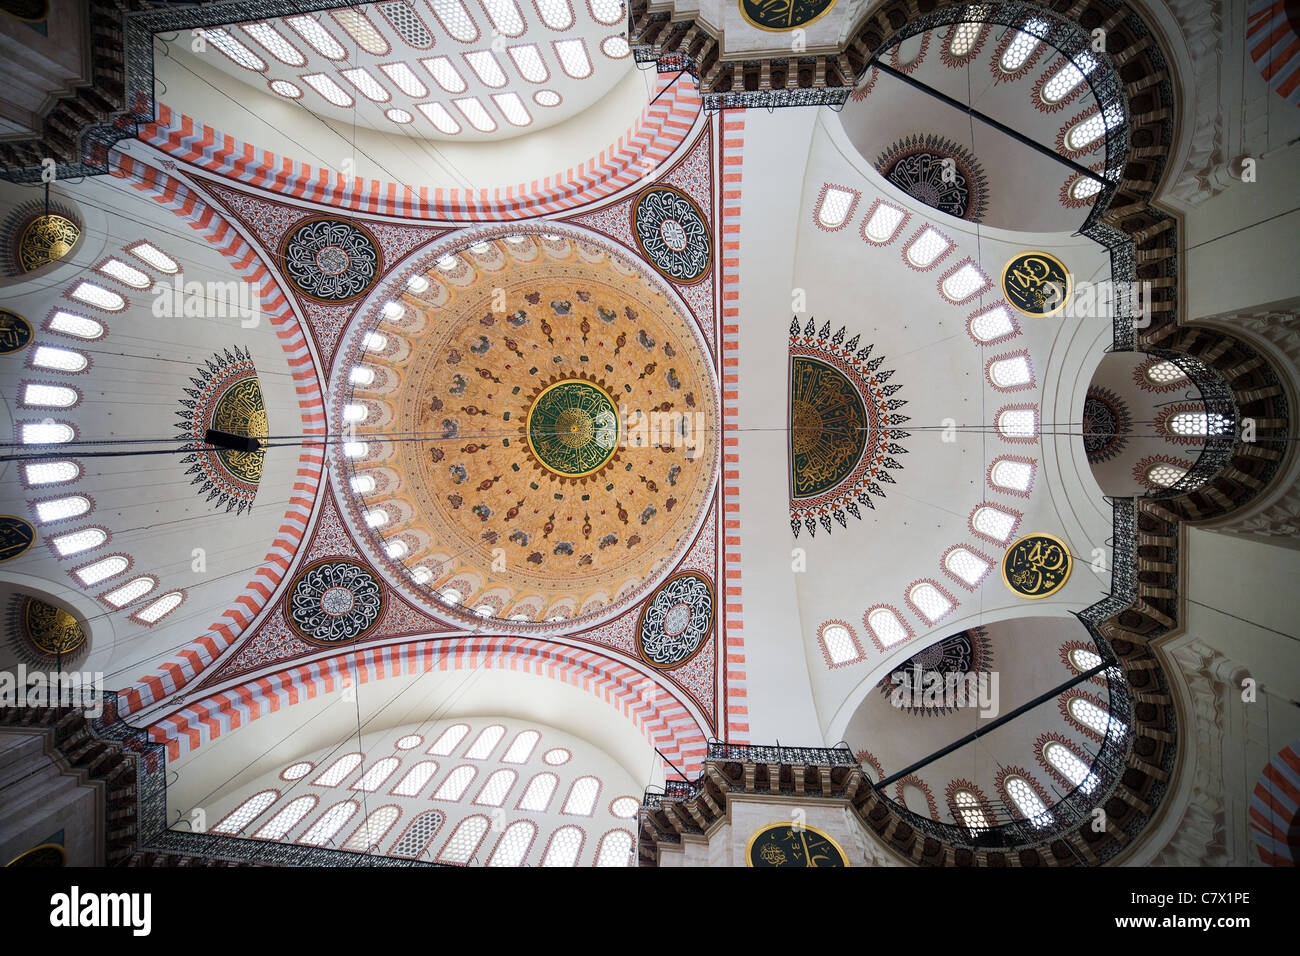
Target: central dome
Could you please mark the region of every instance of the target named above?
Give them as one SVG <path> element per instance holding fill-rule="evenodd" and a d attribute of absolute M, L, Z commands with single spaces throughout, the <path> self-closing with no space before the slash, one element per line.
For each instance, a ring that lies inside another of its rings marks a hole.
<path fill-rule="evenodd" d="M 441 607 L 520 623 L 549 623 L 604 615 L 641 597 L 693 539 L 712 488 L 717 457 L 717 404 L 713 373 L 693 322 L 672 303 L 658 281 L 631 260 L 587 241 L 556 235 L 523 234 L 480 241 L 437 257 L 436 265 L 409 278 L 401 316 L 391 305 L 347 370 L 352 391 L 344 406 L 364 455 L 343 460 L 353 519 L 396 584 Z"/>

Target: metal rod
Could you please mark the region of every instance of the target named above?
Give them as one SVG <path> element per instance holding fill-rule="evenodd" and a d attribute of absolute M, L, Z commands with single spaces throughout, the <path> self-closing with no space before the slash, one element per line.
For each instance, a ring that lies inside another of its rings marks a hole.
<path fill-rule="evenodd" d="M 656 747 L 655 751 L 673 770 L 679 774 L 683 781 L 689 782 L 688 776 L 682 771 Z"/>
<path fill-rule="evenodd" d="M 1110 188 L 1113 184 L 1103 176 L 1091 170 L 1030 138 L 1011 127 L 996 120 L 986 114 L 915 79 L 883 62 L 876 56 L 866 66 L 873 66 L 885 73 L 955 108 L 1013 138 L 1024 145 L 1067 166 L 1079 174 L 1097 182 L 1105 188 Z"/>
<path fill-rule="evenodd" d="M 1117 665 L 1116 660 L 1104 661 L 1088 671 L 1084 672 L 983 726 L 978 728 L 967 735 L 873 785 L 874 789 L 879 790 L 930 764 L 965 745 L 991 732 L 1032 709 L 1083 682 L 1090 679 L 1106 669 Z"/>

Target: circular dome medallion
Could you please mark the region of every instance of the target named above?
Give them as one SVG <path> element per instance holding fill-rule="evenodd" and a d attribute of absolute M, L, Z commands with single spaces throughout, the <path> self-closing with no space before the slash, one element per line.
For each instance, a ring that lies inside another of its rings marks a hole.
<path fill-rule="evenodd" d="M 577 478 L 591 475 L 599 471 L 617 454 L 620 428 L 616 407 L 604 388 L 591 382 L 572 378 L 559 381 L 543 388 L 527 410 L 526 431 L 528 444 L 537 460 L 552 473 L 562 478 Z"/>
<path fill-rule="evenodd" d="M 1002 563 L 1002 576 L 1007 587 L 1019 596 L 1031 599 L 1045 598 L 1060 591 L 1068 581 L 1072 568 L 1072 558 L 1067 545 L 1055 536 L 1040 533 L 1027 535 L 1014 542 L 1005 553 Z"/>
<path fill-rule="evenodd" d="M 22 316 L 8 310 L 0 309 L 0 354 L 8 354 L 22 350 L 30 341 L 32 337 L 32 330 L 30 325 Z"/>
<path fill-rule="evenodd" d="M 641 252 L 658 271 L 670 279 L 687 284 L 699 281 L 707 275 L 712 257 L 711 237 L 702 211 L 695 201 L 678 189 L 669 186 L 659 185 L 646 190 L 637 198 L 632 211 L 633 232 Z"/>
<path fill-rule="evenodd" d="M 385 583 L 428 609 L 477 623 L 472 610 L 486 606 L 504 629 L 569 629 L 643 602 L 693 540 L 707 512 L 719 464 L 718 392 L 713 364 L 693 319 L 666 291 L 667 283 L 639 258 L 612 252 L 594 237 L 579 246 L 567 233 L 547 236 L 511 231 L 512 238 L 475 236 L 454 247 L 439 245 L 428 253 L 429 294 L 403 294 L 404 317 L 381 326 L 401 361 L 363 349 L 369 325 L 351 330 L 352 350 L 333 372 L 334 411 L 340 429 L 344 402 L 382 400 L 395 412 L 381 427 L 370 421 L 354 424 L 356 442 L 370 441 L 367 458 L 339 463 L 342 475 L 374 477 L 376 490 L 360 494 L 349 481 L 339 483 L 348 518 L 373 567 L 383 569 Z M 401 522 L 401 557 L 389 553 L 389 526 L 367 528 L 367 512 L 382 506 Z M 382 375 L 383 393 L 349 381 L 352 367 L 364 363 Z M 435 263 L 453 254 L 462 264 L 454 282 Z M 385 440 L 393 432 L 429 436 L 417 443 Z M 455 590 L 458 602 L 451 606 L 439 595 Z"/>
<path fill-rule="evenodd" d="M 699 650 L 711 631 L 714 623 L 714 600 L 712 587 L 707 578 L 695 572 L 684 572 L 671 578 L 660 587 L 643 609 L 638 632 L 640 654 L 647 662 L 660 669 L 673 669 L 689 661 Z"/>
<path fill-rule="evenodd" d="M 86 633 L 80 622 L 68 611 L 36 598 L 26 598 L 23 603 L 21 611 L 22 631 L 38 652 L 51 658 L 72 655 L 85 643 Z"/>
<path fill-rule="evenodd" d="M 284 271 L 289 279 L 300 292 L 314 299 L 333 302 L 347 301 L 365 293 L 374 282 L 382 267 L 382 257 L 374 240 L 366 230 L 348 221 L 328 218 L 314 218 L 301 223 L 289 232 L 283 243 L 281 252 Z"/>
<path fill-rule="evenodd" d="M 80 230 L 76 223 L 66 217 L 52 214 L 36 216 L 24 229 L 18 244 L 19 265 L 24 272 L 29 272 L 59 260 L 66 256 L 76 244 L 80 236 Z"/>
<path fill-rule="evenodd" d="M 294 580 L 285 599 L 284 614 L 286 622 L 299 636 L 314 644 L 337 645 L 358 639 L 371 630 L 381 617 L 385 601 L 381 583 L 365 568 L 347 560 L 327 559 L 311 565 L 301 571 Z"/>

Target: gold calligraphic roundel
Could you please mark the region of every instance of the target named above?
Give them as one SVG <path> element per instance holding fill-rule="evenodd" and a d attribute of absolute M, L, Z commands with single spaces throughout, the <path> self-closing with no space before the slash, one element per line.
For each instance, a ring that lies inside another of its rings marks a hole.
<path fill-rule="evenodd" d="M 6 867 L 22 867 L 57 868 L 66 866 L 66 851 L 62 845 L 50 843 L 46 843 L 32 848 L 14 858 L 7 863 Z"/>
<path fill-rule="evenodd" d="M 838 0 L 739 0 L 739 8 L 744 19 L 754 27 L 769 32 L 785 32 L 812 24 L 830 12 Z"/>
<path fill-rule="evenodd" d="M 620 427 L 617 410 L 607 390 L 598 384 L 578 378 L 567 378 L 544 387 L 534 398 L 527 412 L 526 435 L 529 447 L 535 457 L 546 469 L 563 478 L 576 478 L 596 474 L 618 453 Z"/>
<path fill-rule="evenodd" d="M 1005 265 L 1002 276 L 1002 291 L 1007 301 L 1021 313 L 1036 317 L 1045 317 L 1055 314 L 1064 308 L 1069 299 L 1072 288 L 1071 275 L 1062 261 L 1049 253 L 1038 251 L 1018 253 Z"/>
<path fill-rule="evenodd" d="M 61 259 L 71 251 L 79 239 L 80 230 L 76 223 L 61 215 L 50 214 L 35 217 L 25 228 L 19 240 L 18 249 L 19 265 L 24 272 L 29 272 Z"/>
<path fill-rule="evenodd" d="M 35 529 L 29 522 L 15 516 L 0 515 L 0 561 L 5 561 L 19 556 L 27 551 L 35 541 Z"/>
<path fill-rule="evenodd" d="M 1002 561 L 1002 577 L 1007 587 L 1020 596 L 1031 599 L 1046 598 L 1062 589 L 1070 576 L 1073 559 L 1065 543 L 1053 536 L 1045 534 L 1030 534 L 1019 539 L 1008 548 Z"/>
<path fill-rule="evenodd" d="M 8 310 L 0 309 L 0 354 L 8 354 L 20 351 L 29 343 L 32 337 L 32 330 L 30 324 L 21 316 Z"/>
<path fill-rule="evenodd" d="M 746 846 L 746 866 L 768 868 L 824 867 L 848 867 L 850 863 L 847 855 L 837 841 L 823 831 L 806 824 L 787 821 L 765 826 L 751 835 Z"/>
<path fill-rule="evenodd" d="M 22 605 L 21 622 L 24 633 L 35 649 L 41 653 L 53 657 L 75 653 L 84 644 L 86 636 L 83 626 L 71 613 L 59 607 L 35 598 L 27 598 Z"/>

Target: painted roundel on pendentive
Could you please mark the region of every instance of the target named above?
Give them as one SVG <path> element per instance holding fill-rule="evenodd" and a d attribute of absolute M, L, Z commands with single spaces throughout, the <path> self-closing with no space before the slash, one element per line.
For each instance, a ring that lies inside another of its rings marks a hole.
<path fill-rule="evenodd" d="M 1022 597 L 1033 599 L 1045 598 L 1061 590 L 1068 580 L 1072 569 L 1072 557 L 1067 545 L 1055 536 L 1039 533 L 1024 536 L 1012 544 L 1003 556 L 1002 573 L 1004 582 L 1009 589 Z"/>
<path fill-rule="evenodd" d="M 377 578 L 365 567 L 345 559 L 329 558 L 317 562 L 300 571 L 290 587 L 285 599 L 284 614 L 289 626 L 302 638 L 314 644 L 333 646 L 354 641 L 369 632 L 380 619 L 386 602 L 382 586 Z"/>
<path fill-rule="evenodd" d="M 642 610 L 638 630 L 638 649 L 643 659 L 656 668 L 667 670 L 678 667 L 690 660 L 698 652 L 713 629 L 715 614 L 714 590 L 708 579 L 699 573 L 688 571 L 672 576 L 657 590 Z"/>
<path fill-rule="evenodd" d="M 298 225 L 287 234 L 281 249 L 282 264 L 287 277 L 300 292 L 314 299 L 330 302 L 341 302 L 353 299 L 367 292 L 382 270 L 383 260 L 377 244 L 368 231 L 348 221 L 330 218 L 312 218 Z"/>
<path fill-rule="evenodd" d="M 825 16 L 835 5 L 838 0 L 739 0 L 740 13 L 748 23 L 757 28 L 769 32 L 784 32 L 807 26 Z"/>
<path fill-rule="evenodd" d="M 631 213 L 632 231 L 641 252 L 654 268 L 669 279 L 686 284 L 701 281 L 708 273 L 712 257 L 712 242 L 703 211 L 695 201 L 678 189 L 664 185 L 657 185 L 642 192 L 635 202 Z"/>
<path fill-rule="evenodd" d="M 1045 252 L 1030 251 L 1018 254 L 1010 259 L 1004 268 L 1002 276 L 1002 290 L 1007 301 L 1022 314 L 1038 317 L 1050 316 L 1062 310 L 1069 300 L 1072 287 L 1070 272 L 1061 260 Z"/>
<path fill-rule="evenodd" d="M 8 310 L 0 309 L 0 354 L 8 354 L 20 351 L 30 342 L 33 334 L 30 324 L 21 316 Z"/>
<path fill-rule="evenodd" d="M 36 535 L 34 527 L 28 522 L 19 517 L 7 515 L 0 515 L 0 561 L 5 561 L 19 556 L 27 551 L 34 543 Z"/>

